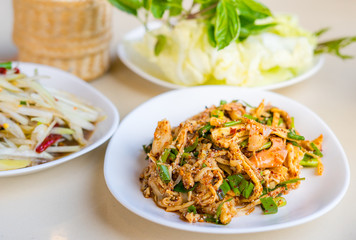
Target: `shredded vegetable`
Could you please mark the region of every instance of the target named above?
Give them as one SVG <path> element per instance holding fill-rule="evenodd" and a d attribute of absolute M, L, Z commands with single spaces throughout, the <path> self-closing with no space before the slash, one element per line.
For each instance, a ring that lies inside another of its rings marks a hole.
<path fill-rule="evenodd" d="M 48 77 L 36 75 L 31 77 L 25 75 L 17 68 L 12 68 L 11 62 L 0 63 L 0 66 L 7 70 L 0 73 L 0 170 L 8 170 L 32 166 L 51 161 L 65 154 L 71 153 L 80 150 L 87 142 L 91 132 L 95 129 L 95 124 L 101 119 L 100 110 L 93 107 L 87 103 L 71 94 L 47 87 L 41 84 L 40 80 Z"/>

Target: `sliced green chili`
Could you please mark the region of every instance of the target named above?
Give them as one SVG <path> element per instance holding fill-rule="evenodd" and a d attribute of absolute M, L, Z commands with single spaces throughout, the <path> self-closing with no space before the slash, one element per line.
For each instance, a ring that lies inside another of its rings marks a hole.
<path fill-rule="evenodd" d="M 274 201 L 272 197 L 265 197 L 260 199 L 261 201 L 261 206 L 264 214 L 274 214 L 278 212 L 278 207 L 276 203 Z"/>
<path fill-rule="evenodd" d="M 167 184 L 168 183 L 169 183 L 171 179 L 170 176 L 169 172 L 168 167 L 162 164 L 157 164 L 157 165 L 159 169 L 159 175 L 162 181 Z"/>
<path fill-rule="evenodd" d="M 323 157 L 323 155 L 316 145 L 314 144 L 316 143 L 311 142 L 311 147 L 313 148 L 314 152 L 314 154 L 320 157 Z"/>
<path fill-rule="evenodd" d="M 241 123 L 241 120 L 237 120 L 239 121 L 232 121 L 224 123 L 223 127 L 224 126 L 225 127 L 230 127 Z"/>

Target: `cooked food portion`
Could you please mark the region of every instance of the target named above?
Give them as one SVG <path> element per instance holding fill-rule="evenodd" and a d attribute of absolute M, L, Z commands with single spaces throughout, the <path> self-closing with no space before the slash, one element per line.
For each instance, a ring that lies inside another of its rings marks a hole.
<path fill-rule="evenodd" d="M 321 161 L 323 136 L 321 135 L 312 141 L 306 140 L 295 128 L 294 119 L 285 111 L 262 101 L 257 108 L 235 101 L 228 103 L 222 100 L 220 105 L 207 108 L 202 112 L 183 122 L 177 127 L 171 128 L 169 121 L 165 119 L 159 122 L 155 131 L 152 144 L 144 146 L 148 159 L 148 165 L 140 176 L 144 196 L 148 198 L 152 197 L 156 204 L 169 212 L 178 212 L 182 219 L 191 222 L 210 222 L 222 224 L 228 224 L 235 215 L 251 213 L 257 205 L 261 205 L 264 214 L 272 214 L 277 212 L 279 207 L 286 205 L 286 200 L 281 196 L 296 188 L 304 178 L 300 178 L 300 173 L 303 167 L 315 167 L 317 174 L 321 175 L 323 171 L 323 165 Z"/>
<path fill-rule="evenodd" d="M 45 77 L 37 75 L 29 77 L 24 74 L 17 68 L 11 68 L 11 63 L 0 63 L 0 170 L 7 170 L 21 168 L 40 164 L 51 161 L 66 154 L 78 151 L 86 144 L 91 132 L 95 130 L 95 125 L 101 118 L 99 110 L 89 105 L 82 100 L 68 93 L 42 86 L 38 80 Z"/>

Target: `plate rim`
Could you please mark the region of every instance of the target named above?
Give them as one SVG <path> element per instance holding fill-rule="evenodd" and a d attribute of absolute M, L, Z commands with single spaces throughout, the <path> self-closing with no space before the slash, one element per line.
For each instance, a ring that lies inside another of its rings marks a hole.
<path fill-rule="evenodd" d="M 223 234 L 238 234 L 264 232 L 283 229 L 294 226 L 297 226 L 311 221 L 324 215 L 338 205 L 345 195 L 350 185 L 350 168 L 347 156 L 340 142 L 332 130 L 319 116 L 306 106 L 295 100 L 274 92 L 257 89 L 244 89 L 234 86 L 224 86 L 206 85 L 204 86 L 199 86 L 168 91 L 156 96 L 141 104 L 134 109 L 122 120 L 120 125 L 109 142 L 105 155 L 104 162 L 104 169 L 103 167 L 105 181 L 109 190 L 116 200 L 131 212 L 147 220 L 166 227 L 193 232 Z M 111 184 L 108 174 L 109 165 L 110 151 L 117 138 L 119 138 L 121 127 L 125 125 L 131 115 L 133 115 L 152 102 L 171 94 L 172 92 L 185 91 L 192 91 L 201 88 L 236 88 L 236 90 L 256 92 L 259 93 L 268 93 L 283 99 L 287 99 L 300 107 L 304 108 L 307 112 L 317 119 L 330 134 L 336 143 L 341 152 L 341 158 L 344 163 L 346 172 L 344 177 L 345 183 L 337 196 L 330 201 L 327 206 L 316 212 L 300 219 L 278 224 L 248 229 L 235 229 L 219 227 L 217 228 L 212 228 L 208 226 L 202 226 L 196 227 L 184 221 L 168 225 L 162 224 L 162 218 L 150 215 L 137 209 L 131 205 L 123 198 L 114 194 L 114 188 Z"/>
<path fill-rule="evenodd" d="M 97 94 L 105 103 L 112 111 L 114 119 L 112 125 L 108 131 L 96 141 L 91 143 L 80 150 L 71 154 L 67 155 L 63 157 L 49 162 L 34 166 L 11 170 L 0 171 L 0 177 L 9 177 L 30 174 L 56 166 L 74 159 L 87 153 L 95 149 L 100 146 L 108 140 L 115 132 L 119 124 L 120 120 L 120 114 L 118 110 L 114 104 L 102 93 L 93 86 L 75 75 L 58 68 L 51 66 L 36 63 L 20 61 L 12 61 L 14 65 L 15 65 L 21 69 L 21 66 L 32 67 L 35 69 L 38 68 L 46 68 L 51 71 L 58 72 L 66 76 L 81 85 L 84 86 Z"/>
<path fill-rule="evenodd" d="M 163 87 L 171 89 L 177 89 L 193 87 L 200 86 L 209 86 L 208 84 L 188 86 L 181 85 L 170 82 L 156 77 L 152 75 L 143 69 L 136 65 L 128 55 L 127 48 L 127 41 L 132 40 L 136 40 L 142 37 L 142 32 L 146 31 L 143 26 L 139 26 L 126 33 L 118 43 L 116 51 L 119 58 L 125 66 L 129 68 L 133 72 L 142 78 Z M 264 90 L 274 90 L 290 86 L 306 80 L 311 77 L 319 71 L 323 65 L 325 61 L 324 53 L 319 55 L 314 55 L 313 65 L 307 70 L 299 75 L 287 80 L 271 84 L 260 86 L 255 87 L 239 86 L 234 87 L 253 89 Z M 148 29 L 153 29 L 158 28 L 162 23 L 158 21 L 152 21 L 147 24 Z M 212 85 L 215 86 L 235 86 L 231 85 L 221 84 L 223 85 Z"/>

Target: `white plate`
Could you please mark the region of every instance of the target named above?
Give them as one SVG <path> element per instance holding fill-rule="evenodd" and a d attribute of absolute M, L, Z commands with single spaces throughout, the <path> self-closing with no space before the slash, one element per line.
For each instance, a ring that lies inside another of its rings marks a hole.
<path fill-rule="evenodd" d="M 101 93 L 89 84 L 77 77 L 71 74 L 56 68 L 38 64 L 19 62 L 20 63 L 14 62 L 13 65 L 18 67 L 21 71 L 31 77 L 34 73 L 35 69 L 37 69 L 39 75 L 50 76 L 50 79 L 41 79 L 40 81 L 43 85 L 66 91 L 86 100 L 93 105 L 101 109 L 103 115 L 107 116 L 105 120 L 97 124 L 95 131 L 89 140 L 89 144 L 79 151 L 58 159 L 54 160 L 50 162 L 35 166 L 20 169 L 4 171 L 0 171 L 0 177 L 19 175 L 31 173 L 46 169 L 66 162 L 80 156 L 94 149 L 102 144 L 111 137 L 117 128 L 119 121 L 119 114 L 115 106 Z"/>
<path fill-rule="evenodd" d="M 341 145 L 329 127 L 314 113 L 304 106 L 290 99 L 275 93 L 235 87 L 221 86 L 201 86 L 171 91 L 160 95 L 146 102 L 127 115 L 112 138 L 107 149 L 104 166 L 104 173 L 107 185 L 115 198 L 131 211 L 148 220 L 170 227 L 190 231 L 212 233 L 243 233 L 267 231 L 289 227 L 307 222 L 321 216 L 337 205 L 347 190 L 350 176 L 348 162 Z M 306 178 L 298 189 L 286 195 L 287 205 L 279 210 L 278 214 L 272 215 L 263 215 L 259 207 L 250 215 L 233 218 L 230 224 L 223 226 L 210 223 L 198 223 L 192 224 L 182 221 L 176 213 L 169 213 L 158 207 L 151 198 L 144 198 L 140 188 L 139 175 L 147 163 L 141 146 L 152 141 L 154 131 L 158 121 L 165 118 L 169 120 L 172 126 L 176 126 L 181 122 L 199 112 L 204 110 L 204 107 L 219 103 L 223 99 L 229 101 L 236 99 L 242 99 L 256 106 L 263 99 L 288 112 L 295 117 L 295 124 L 298 130 L 308 139 L 317 138 L 322 132 L 324 136 L 323 151 L 324 156 L 323 161 L 325 170 L 322 176 L 317 176 L 314 169 L 303 169 L 301 176 Z"/>
<path fill-rule="evenodd" d="M 132 46 L 130 42 L 139 40 L 144 36 L 145 30 L 143 26 L 140 26 L 125 34 L 117 49 L 120 60 L 130 69 L 137 74 L 143 78 L 156 84 L 167 88 L 176 89 L 180 88 L 184 88 L 187 86 L 180 85 L 170 82 L 158 66 L 151 62 L 146 58 L 139 54 Z M 320 69 L 324 62 L 323 56 L 316 56 L 314 60 L 313 66 L 307 71 L 295 77 L 288 80 L 267 85 L 252 88 L 256 89 L 265 90 L 269 90 L 281 88 L 289 86 L 305 80 L 313 75 Z M 162 24 L 159 22 L 151 22 L 147 25 L 149 29 L 153 29 L 157 28 Z"/>

